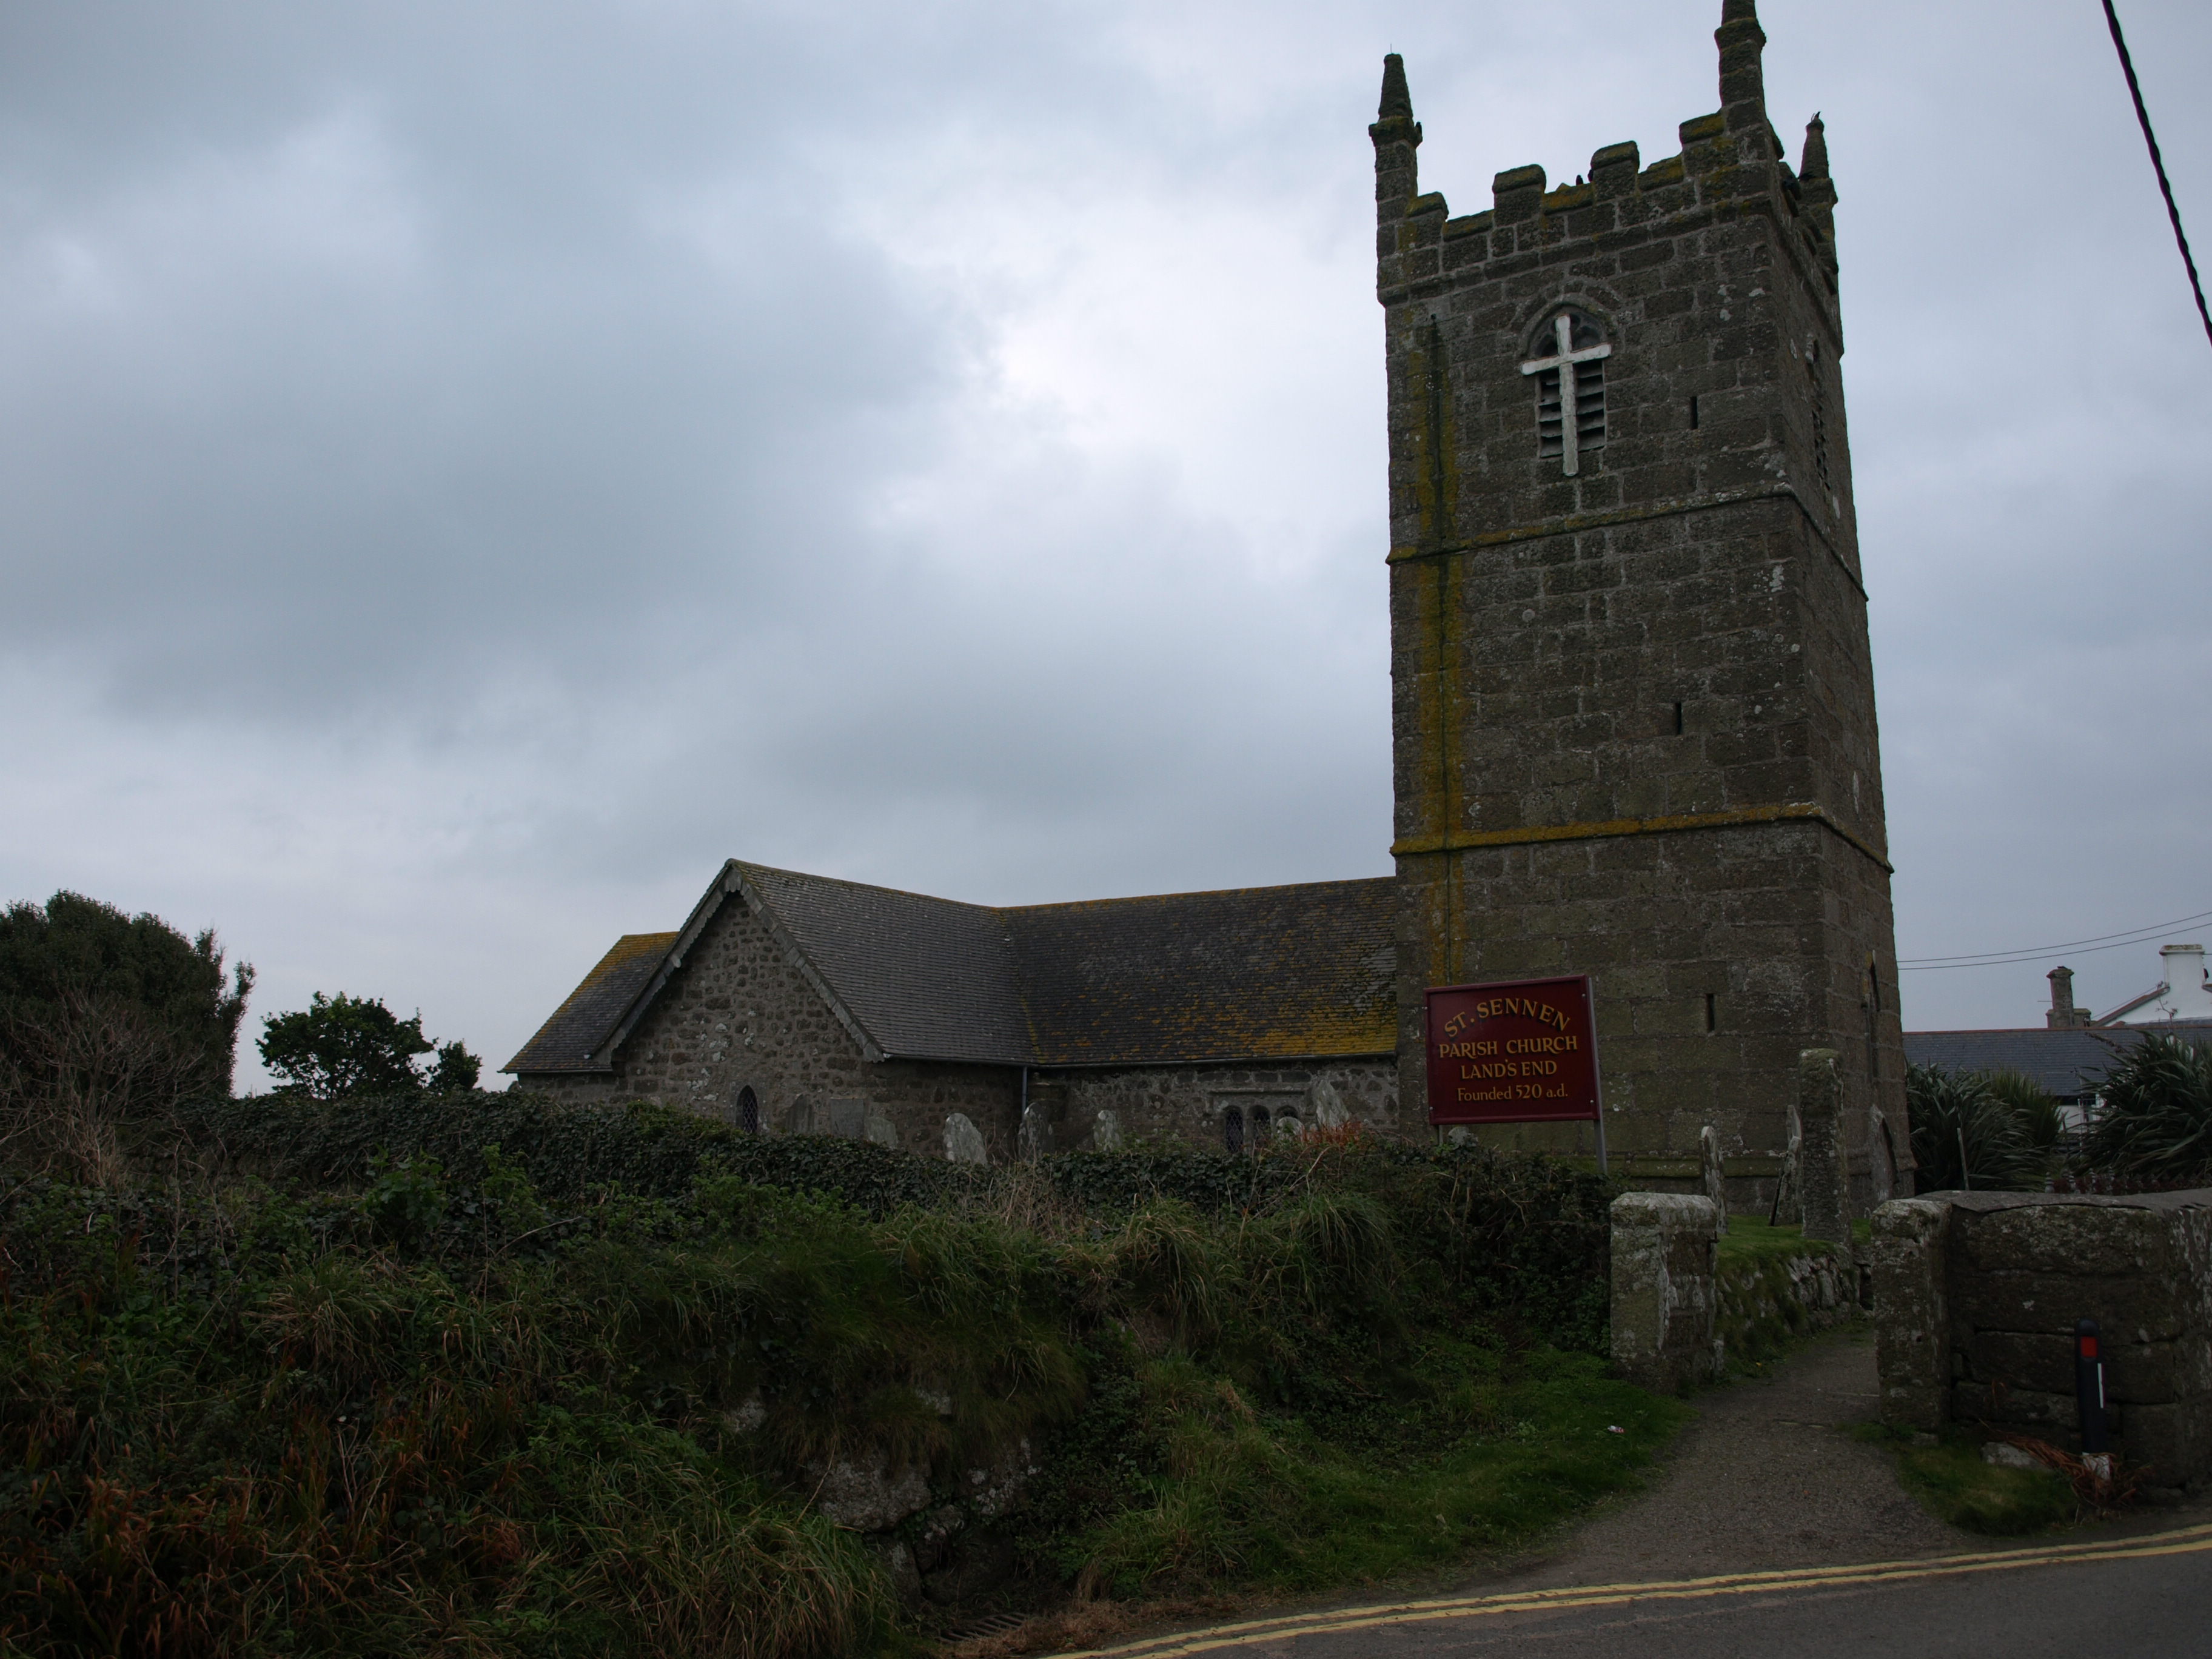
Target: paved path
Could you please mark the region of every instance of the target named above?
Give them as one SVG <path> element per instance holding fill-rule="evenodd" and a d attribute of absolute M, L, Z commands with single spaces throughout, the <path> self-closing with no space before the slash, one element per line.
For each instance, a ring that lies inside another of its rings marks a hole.
<path fill-rule="evenodd" d="M 1877 1414 L 1871 1338 L 1843 1331 L 1806 1344 L 1766 1379 L 1741 1381 L 1698 1396 L 1698 1415 L 1644 1491 L 1613 1504 L 1545 1548 L 1492 1567 L 1466 1582 L 1397 1600 L 1322 1608 L 1159 1637 L 1103 1650 L 1123 1659 L 1166 1659 L 1210 1653 L 1279 1659 L 1423 1659 L 1525 1648 L 1567 1659 L 1726 1658 L 1787 1651 L 1800 1659 L 1836 1655 L 2212 1655 L 2212 1511 L 2154 1511 L 2117 1523 L 2015 1544 L 1963 1533 L 1933 1519 L 1901 1490 L 1889 1453 L 1846 1432 Z"/>
<path fill-rule="evenodd" d="M 1508 1567 L 1513 1581 L 1540 1584 L 1595 1583 L 1906 1558 L 1988 1547 L 1987 1541 L 1935 1520 L 1901 1488 L 1889 1453 L 1845 1431 L 1879 1415 L 1871 1335 L 1847 1329 L 1817 1339 L 1788 1357 L 1771 1378 L 1743 1380 L 1698 1395 L 1698 1419 L 1679 1439 L 1663 1469 L 1646 1490 L 1607 1509 L 1540 1558 Z"/>

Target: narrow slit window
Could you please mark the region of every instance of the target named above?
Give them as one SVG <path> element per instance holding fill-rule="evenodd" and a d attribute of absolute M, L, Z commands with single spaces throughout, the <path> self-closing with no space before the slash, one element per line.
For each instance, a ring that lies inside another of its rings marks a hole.
<path fill-rule="evenodd" d="M 1698 397 L 1693 393 L 1689 400 L 1689 425 L 1692 429 L 1697 429 L 1699 425 L 1699 408 Z"/>
<path fill-rule="evenodd" d="M 1223 1121 L 1223 1142 L 1224 1150 L 1233 1154 L 1240 1152 L 1244 1149 L 1244 1125 L 1243 1115 L 1240 1109 L 1232 1106 L 1224 1112 Z"/>
<path fill-rule="evenodd" d="M 1613 349 L 1598 324 L 1586 313 L 1569 307 L 1547 318 L 1532 344 L 1530 359 L 1521 363 L 1521 372 L 1535 381 L 1539 458 L 1559 459 L 1563 476 L 1577 475 L 1583 453 L 1602 447 L 1606 442 L 1605 362 Z"/>
<path fill-rule="evenodd" d="M 1810 382 L 1810 410 L 1814 467 L 1823 496 L 1833 496 L 1825 401 L 1825 372 L 1818 340 L 1808 343 L 1805 360 Z"/>
<path fill-rule="evenodd" d="M 1710 1034 L 1717 1031 L 1717 994 L 1709 993 L 1705 995 L 1705 1030 Z"/>
<path fill-rule="evenodd" d="M 1674 731 L 1675 735 L 1683 735 L 1685 732 L 1685 704 L 1678 700 L 1674 706 Z"/>

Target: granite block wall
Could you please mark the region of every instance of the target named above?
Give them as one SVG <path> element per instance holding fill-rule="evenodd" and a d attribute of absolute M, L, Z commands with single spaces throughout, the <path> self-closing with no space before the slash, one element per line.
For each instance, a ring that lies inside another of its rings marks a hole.
<path fill-rule="evenodd" d="M 1608 1139 L 1632 1180 L 1691 1185 L 1702 1125 L 1721 1132 L 1732 1205 L 1750 1207 L 1771 1195 L 1800 1050 L 1833 1048 L 1843 1058 L 1854 1209 L 1909 1189 L 1910 1158 L 1875 696 L 1839 368 L 1843 346 L 1824 129 L 1808 130 L 1802 177 L 1787 164 L 1764 110 L 1759 23 L 1745 0 L 1731 0 L 1720 33 L 1722 110 L 1681 124 L 1681 153 L 1644 167 L 1632 143 L 1598 149 L 1586 181 L 1547 191 L 1539 167 L 1498 173 L 1490 210 L 1455 218 L 1442 195 L 1421 193 L 1410 93 L 1393 58 L 1374 137 L 1390 433 L 1390 566 L 1401 1099 L 1422 1096 L 1422 994 L 1434 986 L 1576 972 L 1595 977 Z M 1566 309 L 1603 337 L 1602 405 L 1571 472 L 1541 426 L 1536 360 L 1553 354 L 1551 320 Z M 1589 1131 L 1513 1129 L 1484 1135 L 1566 1151 Z"/>
<path fill-rule="evenodd" d="M 2149 1485 L 2170 1493 L 2201 1493 L 2212 1480 L 2212 1190 L 2117 1197 L 2007 1194 L 1955 1194 L 1890 1202 L 1875 1212 L 1873 1231 L 1875 1311 L 1884 1419 L 1897 1426 L 1930 1432 L 1953 1421 L 2021 1430 L 2078 1450 L 2072 1343 L 2077 1320 L 2093 1318 L 2100 1325 L 2110 1426 L 2123 1461 L 2148 1468 Z"/>

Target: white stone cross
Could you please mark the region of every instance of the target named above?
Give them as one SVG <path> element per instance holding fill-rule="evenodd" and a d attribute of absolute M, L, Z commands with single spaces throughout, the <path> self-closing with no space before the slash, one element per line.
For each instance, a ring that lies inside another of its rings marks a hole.
<path fill-rule="evenodd" d="M 1603 359 L 1610 355 L 1611 346 L 1607 342 L 1577 349 L 1571 347 L 1572 320 L 1570 313 L 1562 312 L 1554 321 L 1555 355 L 1523 362 L 1519 366 L 1523 375 L 1534 375 L 1557 369 L 1559 378 L 1563 475 L 1573 476 L 1578 473 L 1578 439 L 1574 366 L 1581 362 Z"/>

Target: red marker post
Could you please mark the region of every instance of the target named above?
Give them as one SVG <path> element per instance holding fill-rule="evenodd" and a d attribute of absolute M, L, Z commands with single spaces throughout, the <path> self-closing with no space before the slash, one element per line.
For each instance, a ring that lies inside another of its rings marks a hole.
<path fill-rule="evenodd" d="M 2084 1458 L 2106 1454 L 2108 1443 L 2103 1371 L 2100 1346 L 2100 1328 L 2095 1319 L 2083 1318 L 2077 1322 L 2075 1341 L 2078 1419 Z"/>
<path fill-rule="evenodd" d="M 1435 1126 L 1527 1121 L 1591 1121 L 1595 1126 L 1598 1170 L 1604 1174 L 1607 1164 L 1591 981 L 1587 975 L 1560 978 L 1434 988 L 1426 992 L 1425 1043 L 1429 1121 Z"/>

